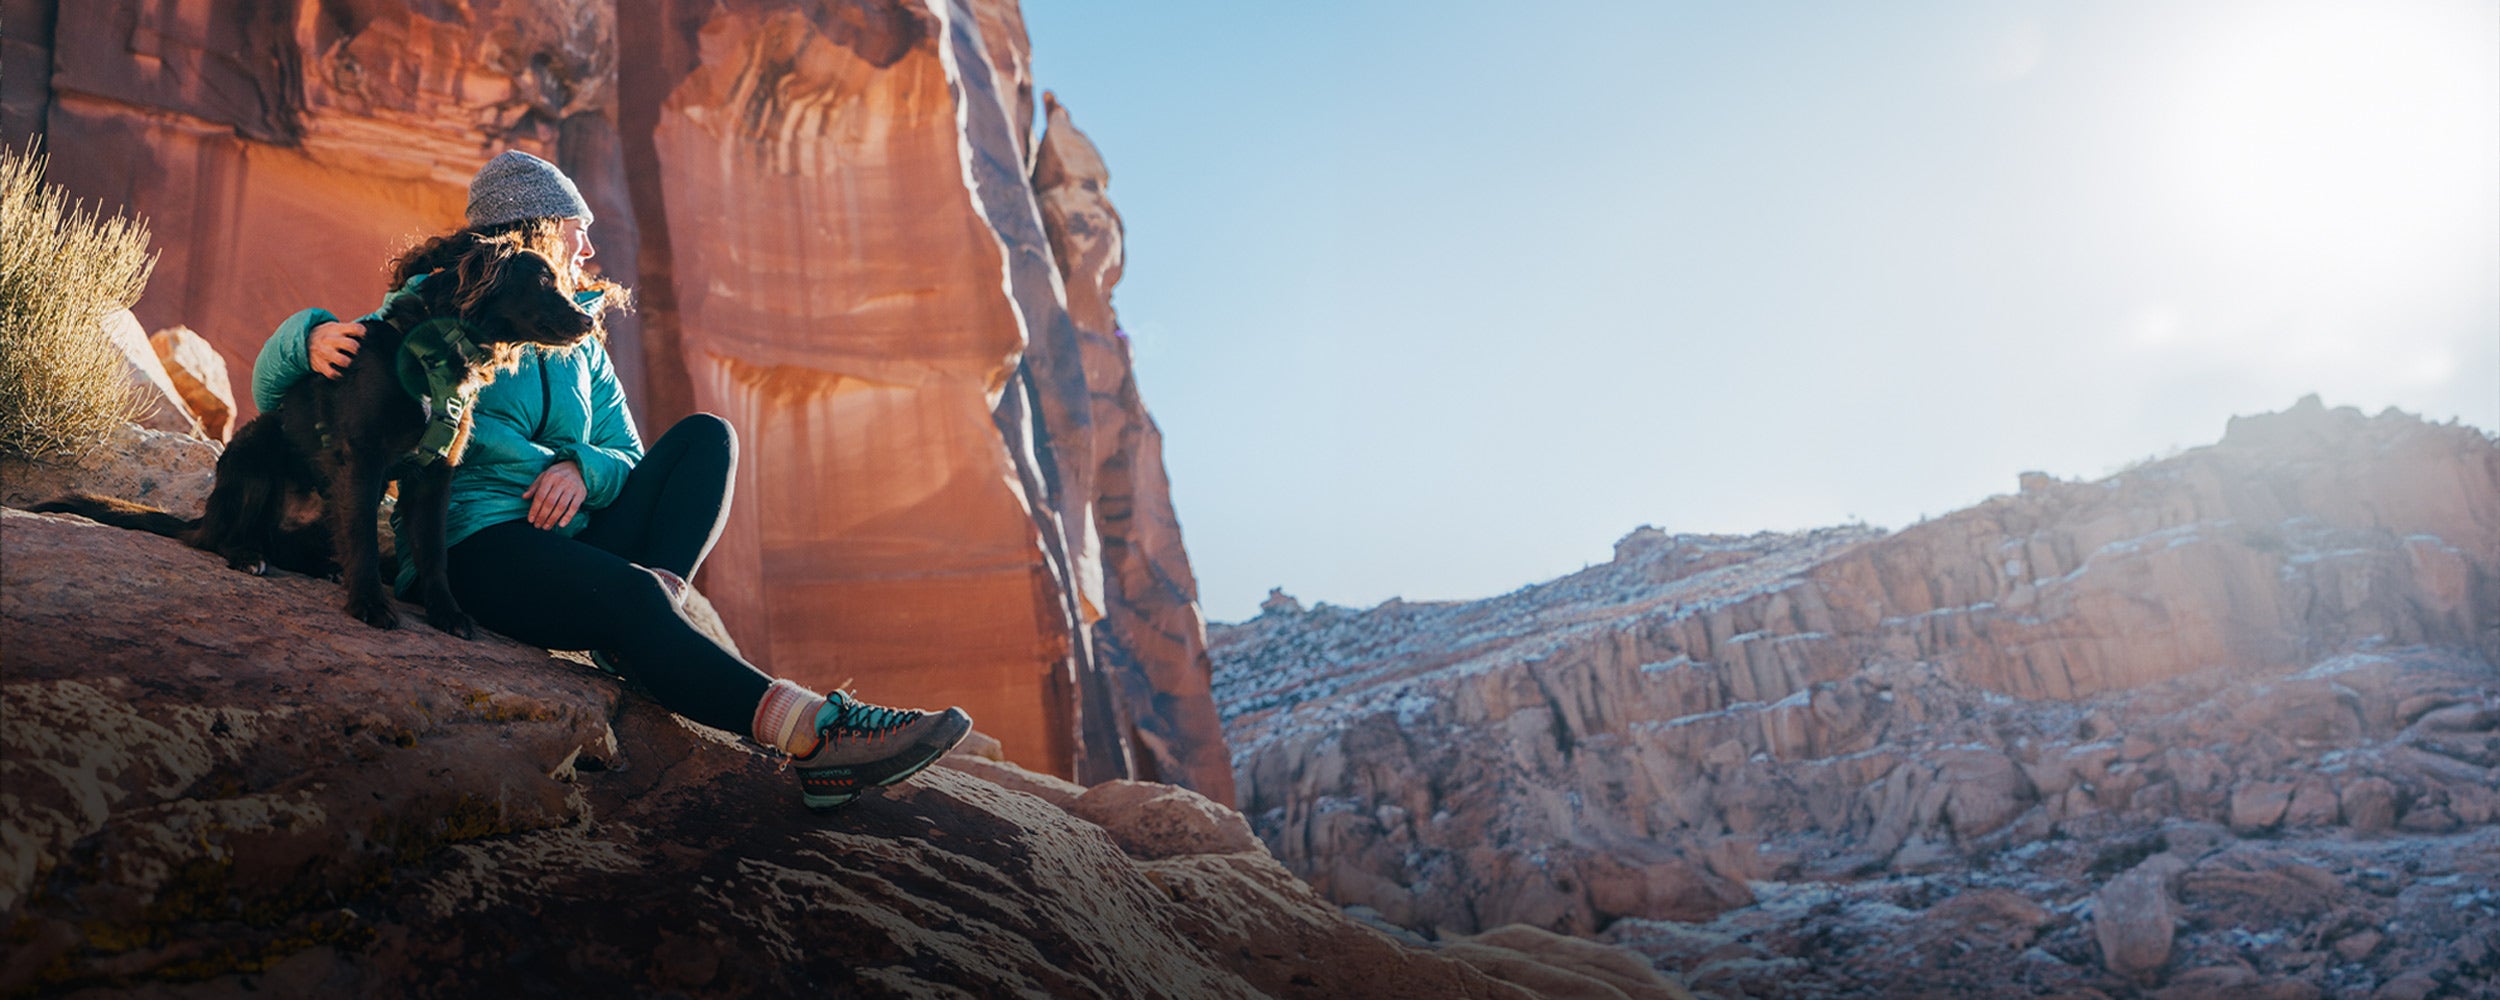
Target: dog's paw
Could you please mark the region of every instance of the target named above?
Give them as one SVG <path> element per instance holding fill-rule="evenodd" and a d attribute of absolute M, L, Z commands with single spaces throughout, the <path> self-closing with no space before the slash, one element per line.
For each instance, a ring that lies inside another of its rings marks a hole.
<path fill-rule="evenodd" d="M 446 609 L 438 608 L 429 611 L 428 618 L 429 624 L 441 631 L 466 640 L 475 638 L 475 627 L 473 619 L 463 612 L 455 608 Z"/>
<path fill-rule="evenodd" d="M 256 576 L 266 576 L 270 567 L 265 558 L 254 552 L 230 552 L 225 555 L 230 568 Z"/>
<path fill-rule="evenodd" d="M 387 598 L 359 599 L 351 597 L 347 609 L 349 614 L 376 628 L 383 629 L 396 629 L 399 624 L 399 617 Z"/>

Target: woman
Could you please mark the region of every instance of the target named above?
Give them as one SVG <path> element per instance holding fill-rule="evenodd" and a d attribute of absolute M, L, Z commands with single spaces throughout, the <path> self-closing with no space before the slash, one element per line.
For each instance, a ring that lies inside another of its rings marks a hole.
<path fill-rule="evenodd" d="M 452 479 L 446 533 L 450 584 L 463 609 L 492 630 L 544 648 L 592 650 L 601 665 L 639 683 L 670 710 L 794 756 L 804 803 L 820 810 L 842 805 L 870 787 L 901 781 L 939 759 L 968 733 L 971 720 L 957 708 L 935 713 L 870 705 L 837 690 L 825 696 L 766 674 L 693 628 L 681 609 L 683 590 L 719 536 L 728 510 L 737 447 L 731 425 L 711 414 L 689 416 L 644 450 L 603 345 L 595 338 L 570 351 L 525 350 L 521 361 L 478 394 L 467 450 Z M 578 289 L 575 299 L 594 315 L 624 300 L 622 288 L 580 270 L 594 253 L 587 234 L 593 215 L 568 177 L 540 158 L 511 150 L 488 163 L 471 183 L 466 228 L 415 246 L 393 262 L 394 298 L 408 294 L 437 268 L 480 240 L 513 240 L 554 260 Z M 357 350 L 364 327 L 315 308 L 293 316 L 274 333 L 254 367 L 254 399 L 268 411 L 307 373 L 337 378 Z M 403 594 L 414 567 L 402 567 Z"/>

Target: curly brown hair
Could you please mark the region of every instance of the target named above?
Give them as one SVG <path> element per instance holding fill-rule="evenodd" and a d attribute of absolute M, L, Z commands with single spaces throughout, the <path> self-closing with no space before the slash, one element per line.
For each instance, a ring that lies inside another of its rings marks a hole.
<path fill-rule="evenodd" d="M 604 278 L 585 274 L 571 266 L 560 237 L 562 220 L 545 216 L 480 227 L 466 227 L 416 243 L 392 260 L 389 266 L 392 289 L 400 288 L 413 276 L 451 269 L 461 290 L 460 305 L 464 312 L 474 304 L 471 300 L 486 293 L 488 283 L 476 280 L 489 265 L 517 252 L 536 252 L 553 264 L 567 294 L 588 290 L 600 293 L 600 298 L 582 307 L 597 320 L 608 310 L 630 308 L 631 294 L 625 287 Z M 596 336 L 605 337 L 604 323 L 599 323 Z"/>

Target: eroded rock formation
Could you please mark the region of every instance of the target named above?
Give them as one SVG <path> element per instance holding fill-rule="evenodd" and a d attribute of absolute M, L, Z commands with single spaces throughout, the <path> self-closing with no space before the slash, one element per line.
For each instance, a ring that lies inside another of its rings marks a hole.
<path fill-rule="evenodd" d="M 821 686 L 850 683 L 880 702 L 965 705 L 1019 762 L 1089 782 L 1137 775 L 1184 783 L 1229 802 L 1232 782 L 1207 687 L 1203 632 L 1152 434 L 1124 360 L 1102 365 L 1071 310 L 1035 188 L 1031 60 L 1019 10 L 1011 0 L 730 0 L 494 0 L 453 6 L 386 1 L 220 5 L 102 1 L 18 4 L 5 25 L 11 71 L 0 105 L 13 143 L 40 131 L 70 191 L 146 214 L 166 255 L 137 314 L 149 327 L 189 324 L 243 374 L 275 323 L 308 304 L 354 316 L 379 299 L 387 257 L 413 239 L 458 225 L 471 172 L 501 149 L 526 149 L 564 165 L 596 212 L 597 265 L 638 290 L 640 310 L 612 324 L 609 345 L 647 433 L 699 408 L 723 414 L 741 431 L 738 503 L 703 580 L 744 650 L 770 670 Z M 1088 270 L 1085 307 L 1107 315 L 1111 276 Z"/>
<path fill-rule="evenodd" d="M 1259 619 L 1215 630 L 1218 687 L 1252 825 L 1279 856 L 1333 900 L 1371 907 L 1396 924 L 1460 932 L 1511 921 L 1630 942 L 1729 995 L 2128 989 L 2235 962 L 2238 986 L 2338 991 L 2424 969 L 2440 983 L 2484 982 L 2500 967 L 2500 865 L 2500 534 L 2500 445 L 2479 429 L 2324 408 L 2313 398 L 2284 413 L 2234 420 L 2222 443 L 2087 484 L 2033 477 L 2022 492 L 1890 534 L 1857 528 L 1738 538 L 1633 532 L 1608 564 L 1485 602 L 1388 605 L 1362 612 L 1274 599 Z M 2301 886 L 2225 888 L 2291 865 Z M 2176 866 L 2118 878 L 2155 853 Z M 2365 926 L 2379 937 L 2335 950 Z"/>
<path fill-rule="evenodd" d="M 689 725 L 588 669 L 494 637 L 464 643 L 423 629 L 376 632 L 338 612 L 336 584 L 292 576 L 251 577 L 163 538 L 10 509 L 0 512 L 0 632 L 8 648 L 0 763 L 8 808 L 0 816 L 0 992 L 57 994 L 92 987 L 153 996 L 475 996 L 479 995 L 1331 997 L 1530 998 L 1516 983 L 1606 971 L 1624 959 L 1567 950 L 1493 972 L 1363 927 L 1320 899 L 1259 847 L 1238 815 L 1185 789 L 1124 781 L 1085 790 L 986 756 L 966 755 L 828 817 L 805 812 L 775 760 L 724 734 Z"/>
<path fill-rule="evenodd" d="M 1108 197 L 1109 173 L 1100 155 L 1055 96 L 1044 95 L 1049 120 L 1032 175 L 1052 253 L 1059 265 L 1085 398 L 1066 407 L 1085 416 L 1053 422 L 1086 432 L 1054 434 L 1060 480 L 1090 499 L 1087 532 L 1106 612 L 1092 625 L 1095 654 L 1117 686 L 1116 712 L 1122 729 L 1138 745 L 1148 774 L 1189 785 L 1227 803 L 1233 799 L 1233 775 L 1208 685 L 1213 669 L 1206 650 L 1205 626 L 1162 459 L 1162 438 L 1138 391 L 1129 344 L 1110 301 L 1124 263 L 1123 227 Z"/>
<path fill-rule="evenodd" d="M 1002 292 L 1002 243 L 965 187 L 965 133 L 959 129 L 945 14 L 906 4 L 866 5 L 861 20 L 815 19 L 781 4 L 690 5 L 700 23 L 699 60 L 662 106 L 654 136 L 669 216 L 679 359 L 693 387 L 693 406 L 725 415 L 741 430 L 740 500 L 714 559 L 715 595 L 741 644 L 778 672 L 821 685 L 853 678 L 872 697 L 964 705 L 1018 757 L 1067 773 L 1075 753 L 1070 632 L 1053 609 L 1060 594 L 992 411 L 1025 343 L 1014 302 Z"/>
<path fill-rule="evenodd" d="M 188 327 L 176 326 L 156 331 L 148 337 L 151 347 L 191 416 L 198 422 L 200 436 L 221 442 L 230 440 L 235 426 L 236 403 L 223 355 Z"/>

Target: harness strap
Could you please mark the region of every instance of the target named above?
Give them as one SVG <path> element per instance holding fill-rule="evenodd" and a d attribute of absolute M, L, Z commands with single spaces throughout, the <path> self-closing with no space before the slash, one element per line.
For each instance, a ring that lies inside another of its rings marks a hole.
<path fill-rule="evenodd" d="M 396 374 L 403 390 L 425 407 L 429 423 L 412 456 L 422 465 L 447 459 L 473 401 L 472 395 L 461 392 L 469 367 L 491 361 L 491 353 L 475 344 L 458 318 L 450 316 L 431 317 L 408 329 L 396 361 Z"/>

